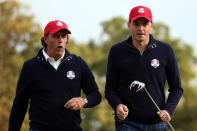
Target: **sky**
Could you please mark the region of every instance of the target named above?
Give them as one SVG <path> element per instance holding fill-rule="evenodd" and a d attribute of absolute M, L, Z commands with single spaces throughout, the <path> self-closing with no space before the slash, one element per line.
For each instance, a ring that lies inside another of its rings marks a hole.
<path fill-rule="evenodd" d="M 65 22 L 68 26 L 72 33 L 71 36 L 77 43 L 85 43 L 92 39 L 99 43 L 101 38 L 102 28 L 101 24 L 102 22 L 110 20 L 115 17 L 120 16 L 127 20 L 131 9 L 135 6 L 141 5 L 149 7 L 152 11 L 153 19 L 154 22 L 162 22 L 167 25 L 170 29 L 170 33 L 173 38 L 181 38 L 185 42 L 189 44 L 194 47 L 195 55 L 197 55 L 197 37 L 197 32 L 196 34 L 197 28 L 197 0 L 17 0 L 22 3 L 30 6 L 30 11 L 35 17 L 35 22 L 39 23 L 43 29 L 48 22 L 52 20 L 60 20 Z"/>

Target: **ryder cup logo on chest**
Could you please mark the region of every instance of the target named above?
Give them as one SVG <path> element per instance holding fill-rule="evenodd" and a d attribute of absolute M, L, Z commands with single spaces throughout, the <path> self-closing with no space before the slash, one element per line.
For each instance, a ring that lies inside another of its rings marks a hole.
<path fill-rule="evenodd" d="M 71 80 L 75 78 L 75 72 L 73 71 L 68 71 L 67 74 L 67 78 L 71 79 Z"/>
<path fill-rule="evenodd" d="M 159 67 L 160 65 L 159 60 L 155 59 L 152 59 L 151 62 L 151 66 L 155 68 Z"/>

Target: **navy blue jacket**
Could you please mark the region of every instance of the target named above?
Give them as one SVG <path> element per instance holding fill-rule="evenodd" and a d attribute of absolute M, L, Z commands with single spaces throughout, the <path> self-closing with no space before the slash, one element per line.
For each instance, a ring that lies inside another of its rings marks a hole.
<path fill-rule="evenodd" d="M 9 131 L 19 131 L 21 127 L 28 105 L 30 99 L 30 107 L 29 111 L 30 127 L 34 129 L 38 129 L 44 131 L 52 131 L 77 130 L 81 131 L 80 122 L 81 124 L 80 110 L 76 111 L 69 110 L 64 107 L 64 104 L 69 100 L 74 97 L 81 97 L 81 88 L 85 94 L 88 101 L 88 108 L 95 106 L 101 102 L 101 96 L 99 92 L 93 75 L 88 66 L 83 59 L 75 55 L 71 55 L 66 49 L 65 55 L 62 61 L 57 70 L 55 70 L 51 64 L 45 59 L 41 50 L 40 50 L 37 56 L 28 61 L 24 63 L 18 82 L 17 87 L 16 94 L 10 116 L 9 123 Z"/>
<path fill-rule="evenodd" d="M 126 40 L 113 46 L 110 51 L 108 59 L 107 72 L 106 81 L 105 96 L 109 103 L 115 111 L 118 104 L 124 104 L 129 108 L 129 113 L 126 119 L 127 120 L 147 124 L 151 124 L 159 122 L 160 120 L 157 114 L 156 115 L 157 110 L 145 92 L 145 90 L 143 90 L 136 92 L 136 87 L 130 90 L 130 86 L 133 81 L 139 81 L 145 83 L 146 88 L 157 104 L 161 110 L 167 110 L 171 116 L 175 109 L 182 95 L 183 91 L 176 59 L 173 51 L 169 44 L 164 43 L 160 41 L 156 40 L 150 35 L 150 39 L 146 49 L 145 50 L 142 55 L 140 53 L 137 48 L 134 47 L 132 43 L 132 36 Z M 166 80 L 168 81 L 169 89 L 168 88 L 169 93 L 167 101 L 165 101 L 165 86 Z"/>

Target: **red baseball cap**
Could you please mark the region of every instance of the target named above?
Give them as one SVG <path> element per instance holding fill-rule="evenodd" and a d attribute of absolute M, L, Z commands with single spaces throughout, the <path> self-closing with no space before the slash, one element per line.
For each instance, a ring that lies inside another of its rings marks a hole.
<path fill-rule="evenodd" d="M 129 19 L 131 21 L 133 21 L 137 19 L 138 18 L 143 17 L 147 19 L 151 22 L 153 22 L 151 10 L 147 7 L 143 6 L 137 6 L 133 8 L 132 8 L 130 12 Z"/>
<path fill-rule="evenodd" d="M 62 29 L 64 29 L 69 33 L 67 34 L 71 34 L 71 33 L 66 24 L 67 23 L 57 20 L 53 20 L 55 21 L 50 21 L 45 27 L 44 31 L 44 35 L 47 35 L 48 33 L 53 34 Z"/>

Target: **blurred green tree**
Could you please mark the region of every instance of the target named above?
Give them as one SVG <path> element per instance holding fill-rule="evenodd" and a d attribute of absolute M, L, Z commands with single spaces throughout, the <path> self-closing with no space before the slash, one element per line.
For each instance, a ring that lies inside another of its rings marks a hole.
<path fill-rule="evenodd" d="M 19 74 L 22 65 L 25 59 L 28 58 L 34 54 L 35 50 L 40 46 L 39 37 L 41 33 L 41 29 L 39 25 L 33 22 L 33 16 L 28 14 L 24 14 L 23 12 L 27 11 L 27 6 L 23 5 L 18 2 L 14 0 L 6 0 L 1 2 L 0 3 L 0 31 L 1 29 L 0 38 L 0 93 L 0 130 L 3 131 L 7 130 L 8 125 L 8 121 L 9 115 L 16 89 L 16 84 Z M 27 127 L 25 123 L 23 129 L 27 130 Z M 24 123 L 26 122 L 27 124 L 27 119 Z"/>

